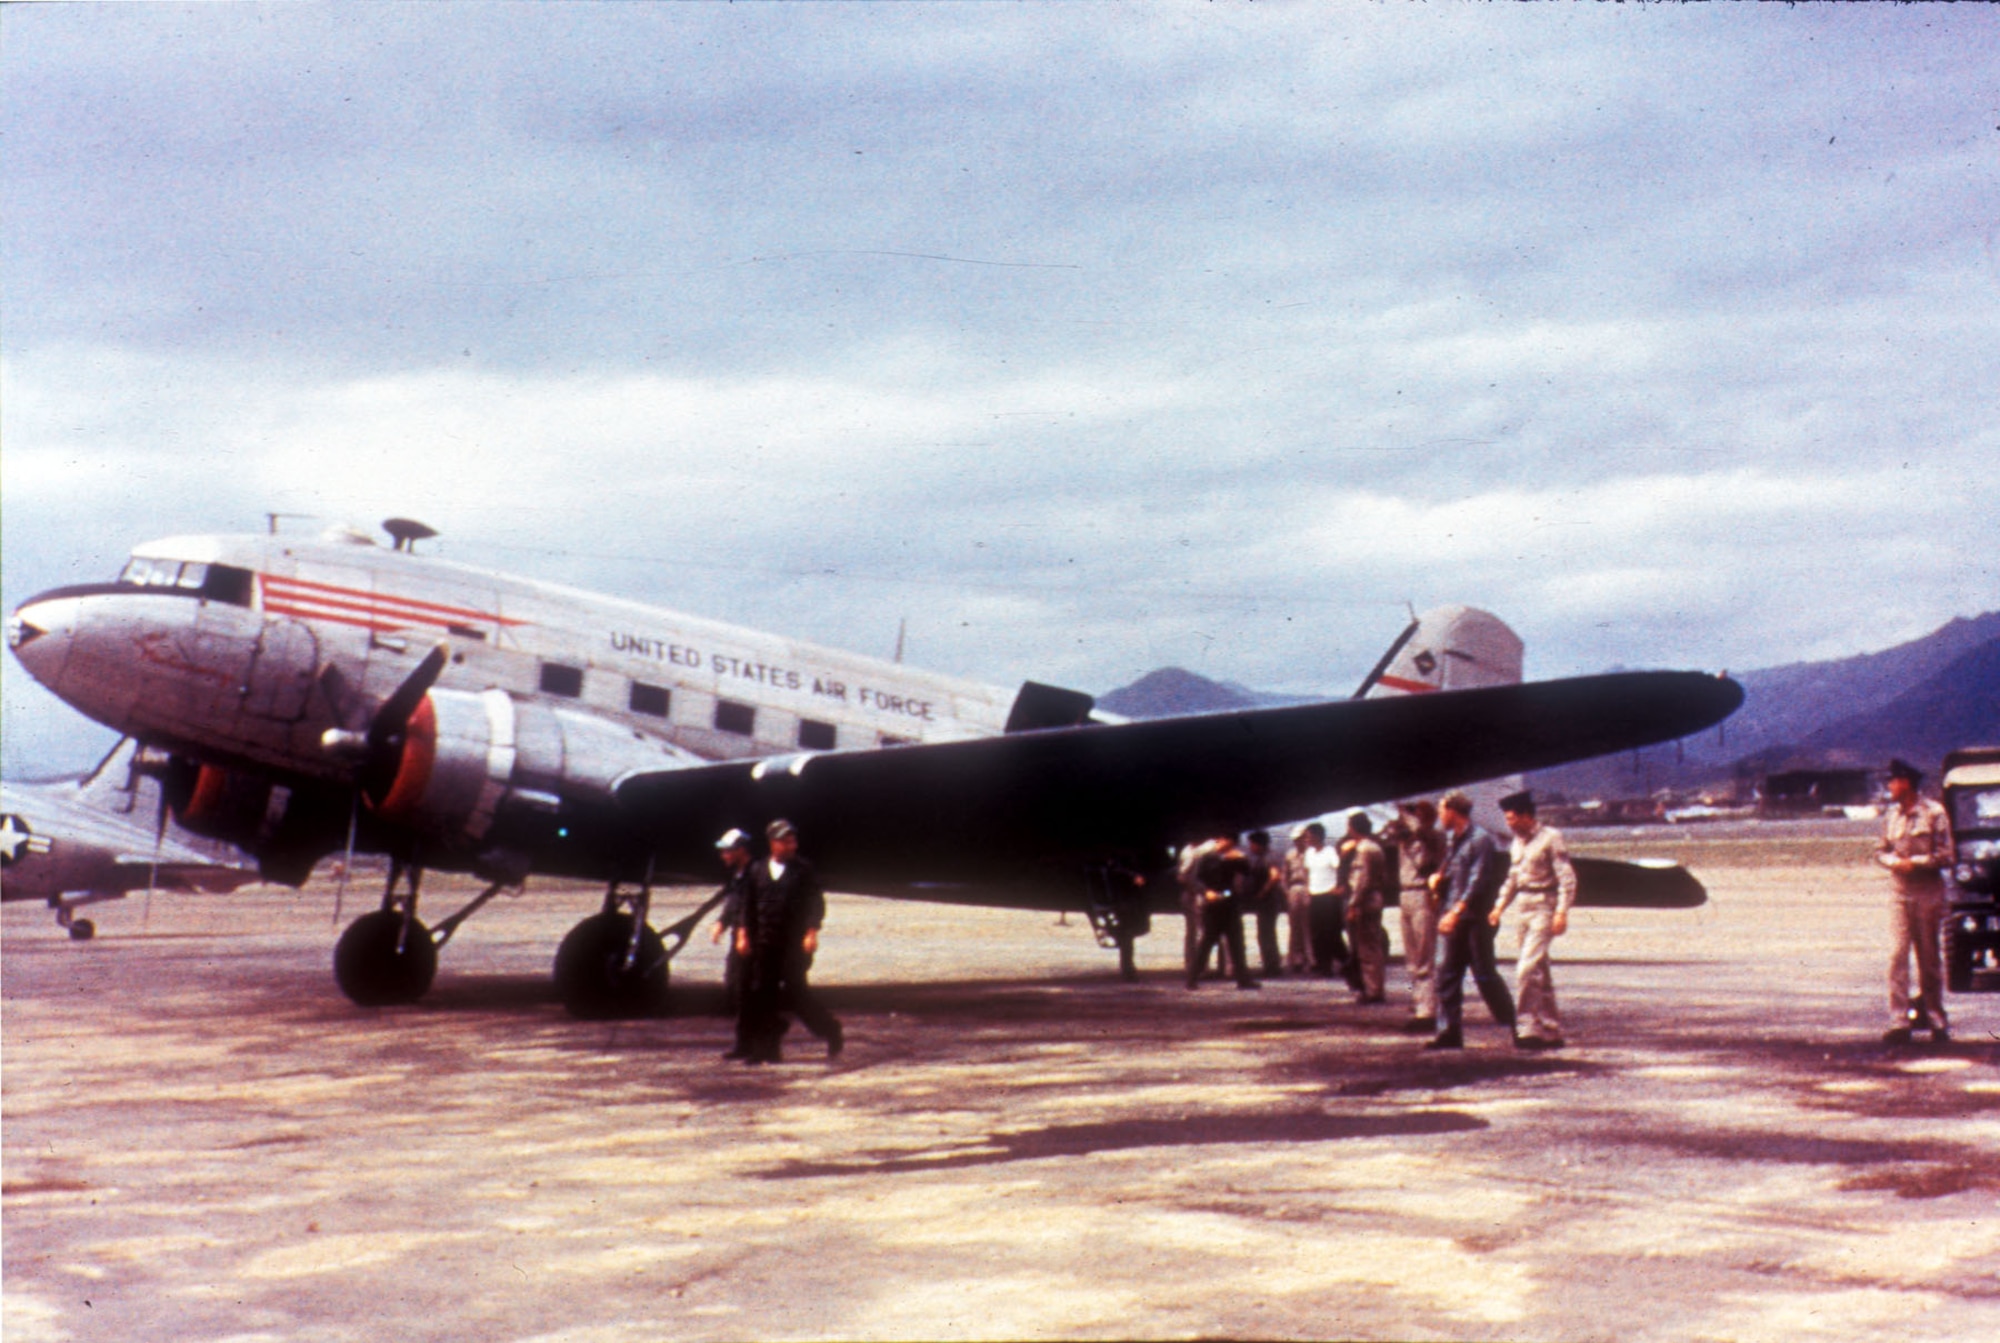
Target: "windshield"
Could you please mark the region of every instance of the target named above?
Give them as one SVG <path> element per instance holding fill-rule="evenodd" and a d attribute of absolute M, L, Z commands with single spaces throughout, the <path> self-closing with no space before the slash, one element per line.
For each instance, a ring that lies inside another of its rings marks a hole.
<path fill-rule="evenodd" d="M 1974 789 L 1954 790 L 1951 799 L 1952 820 L 1955 832 L 2000 831 L 2000 785 Z"/>
<path fill-rule="evenodd" d="M 118 579 L 120 585 L 162 590 L 221 601 L 240 606 L 250 606 L 253 582 L 251 571 L 230 566 L 152 557 L 134 556 L 125 565 Z"/>

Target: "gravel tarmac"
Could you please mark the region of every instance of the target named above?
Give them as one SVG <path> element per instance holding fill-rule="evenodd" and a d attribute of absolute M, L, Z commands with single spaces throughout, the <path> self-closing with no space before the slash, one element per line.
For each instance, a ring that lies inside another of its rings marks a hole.
<path fill-rule="evenodd" d="M 1556 1054 L 1518 1053 L 1473 999 L 1463 1054 L 1421 1052 L 1397 970 L 1387 1006 L 1357 1006 L 1338 983 L 1284 978 L 1255 993 L 1179 984 L 1177 918 L 1140 944 L 1141 983 L 1124 985 L 1080 919 L 834 897 L 815 980 L 849 1032 L 840 1061 L 795 1030 L 782 1067 L 726 1064 L 718 950 L 700 935 L 675 963 L 673 1016 L 614 1025 L 570 1020 L 547 982 L 555 943 L 596 901 L 590 889 L 544 883 L 473 918 L 444 953 L 436 988 L 409 1009 L 354 1008 L 332 985 L 333 885 L 97 906 L 98 940 L 73 945 L 38 906 L 8 905 L 0 925 L 5 1340 L 471 1340 L 606 1343 L 676 1338 L 2000 1339 L 2000 994 L 1953 997 L 1954 1042 L 1937 1050 L 1884 1048 L 1885 880 L 1867 864 L 1870 827 L 1829 824 L 1577 833 L 1578 852 L 1682 856 L 1709 885 L 1711 903 L 1693 912 L 1582 910 L 1556 948 L 1556 984 L 1573 1046 Z M 432 877 L 425 910 L 435 918 L 471 893 L 468 884 Z M 670 918 L 706 892 L 663 897 Z M 373 903 L 351 888 L 344 918 Z"/>

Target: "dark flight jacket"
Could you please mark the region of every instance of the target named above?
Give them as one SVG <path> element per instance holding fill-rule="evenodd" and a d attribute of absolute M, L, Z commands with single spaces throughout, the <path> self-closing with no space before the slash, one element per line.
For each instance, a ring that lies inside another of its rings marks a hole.
<path fill-rule="evenodd" d="M 767 860 L 759 860 L 752 865 L 753 885 L 744 907 L 745 925 L 749 930 L 753 954 L 797 947 L 807 931 L 821 927 L 825 912 L 825 896 L 815 870 L 807 860 L 795 856 L 776 880 L 771 877 Z"/>

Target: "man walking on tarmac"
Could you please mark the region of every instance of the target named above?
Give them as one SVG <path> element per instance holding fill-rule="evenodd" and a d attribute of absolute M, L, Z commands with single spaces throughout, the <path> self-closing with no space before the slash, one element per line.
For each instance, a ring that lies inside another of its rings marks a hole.
<path fill-rule="evenodd" d="M 1894 886 L 1891 909 L 1892 949 L 1887 978 L 1891 1025 L 1882 1038 L 1887 1045 L 1909 1044 L 1914 1029 L 1928 1029 L 1932 1043 L 1944 1043 L 1949 1037 L 1942 990 L 1940 937 L 1945 905 L 1944 872 L 1953 851 L 1943 806 L 1918 794 L 1923 775 L 1905 760 L 1891 760 L 1888 787 L 1892 803 L 1878 852 L 1878 863 L 1889 871 Z M 1918 972 L 1919 996 L 1913 1006 L 1910 997 L 1909 970 L 1913 953 Z"/>
<path fill-rule="evenodd" d="M 1516 994 L 1519 1023 L 1515 1043 L 1524 1050 L 1546 1050 L 1563 1048 L 1564 1038 L 1557 1007 L 1550 961 L 1552 940 L 1566 932 L 1568 913 L 1576 898 L 1577 880 L 1560 831 L 1538 823 L 1533 795 L 1523 790 L 1503 798 L 1500 803 L 1508 828 L 1513 834 L 1510 867 L 1488 921 L 1497 928 L 1506 909 L 1518 900 L 1521 910 L 1521 946 L 1516 965 Z"/>
<path fill-rule="evenodd" d="M 737 947 L 748 959 L 748 979 L 739 1031 L 749 1065 L 781 1062 L 779 1042 L 785 1029 L 784 1011 L 789 1010 L 814 1034 L 826 1042 L 828 1059 L 837 1057 L 845 1046 L 842 1026 L 813 995 L 806 980 L 825 913 L 824 894 L 812 865 L 798 855 L 799 839 L 790 822 L 780 819 L 767 826 L 769 860 L 752 865 L 754 883 L 737 936 Z"/>
<path fill-rule="evenodd" d="M 1514 1002 L 1494 960 L 1494 927 L 1488 918 L 1494 898 L 1505 879 L 1506 861 L 1492 835 L 1471 822 L 1472 802 L 1464 792 L 1451 792 L 1441 801 L 1440 823 L 1448 838 L 1443 865 L 1430 879 L 1439 901 L 1435 979 L 1438 1032 L 1425 1049 L 1462 1049 L 1463 977 L 1470 968 L 1484 1001 L 1496 1022 L 1511 1028 L 1515 1020 Z"/>

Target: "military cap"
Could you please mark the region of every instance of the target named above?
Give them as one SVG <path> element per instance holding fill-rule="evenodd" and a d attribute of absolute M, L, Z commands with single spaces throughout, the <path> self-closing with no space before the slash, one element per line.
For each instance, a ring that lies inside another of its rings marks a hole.
<path fill-rule="evenodd" d="M 1532 791 L 1523 790 L 1507 795 L 1499 800 L 1499 806 L 1503 811 L 1530 816 L 1535 815 L 1536 809 Z"/>
<path fill-rule="evenodd" d="M 1900 758 L 1893 758 L 1888 765 L 1887 774 L 1890 779 L 1902 779 L 1913 785 L 1920 784 L 1924 776 L 1922 772 L 1908 762 Z"/>
<path fill-rule="evenodd" d="M 770 822 L 766 829 L 766 835 L 767 841 L 775 841 L 789 837 L 795 837 L 797 833 L 795 827 L 787 820 L 781 818 Z"/>
<path fill-rule="evenodd" d="M 732 828 L 727 831 L 716 841 L 715 847 L 719 852 L 739 847 L 748 847 L 751 842 L 751 836 L 740 828 Z"/>

